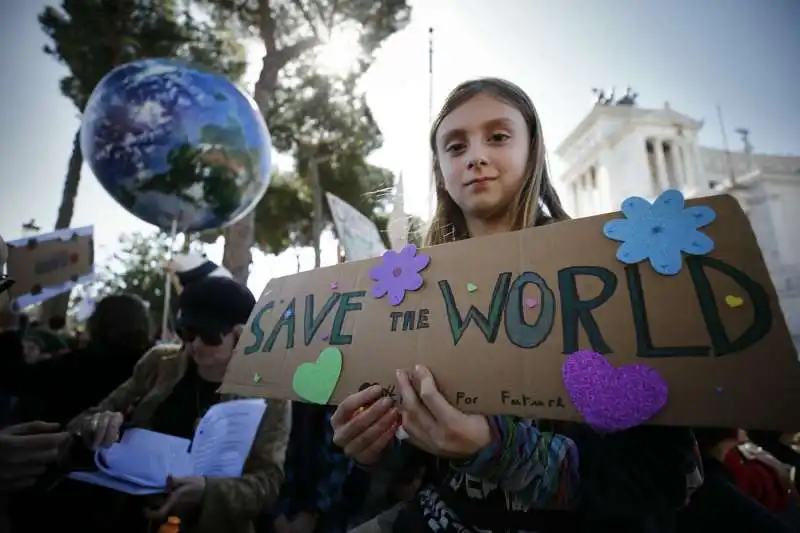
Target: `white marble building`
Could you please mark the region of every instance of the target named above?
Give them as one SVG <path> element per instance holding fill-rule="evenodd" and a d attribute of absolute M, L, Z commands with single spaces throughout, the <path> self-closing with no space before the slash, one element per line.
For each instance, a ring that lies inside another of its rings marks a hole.
<path fill-rule="evenodd" d="M 754 153 L 745 131 L 738 131 L 744 150 L 727 152 L 723 150 L 703 147 L 698 144 L 698 135 L 704 123 L 675 111 L 666 103 L 662 109 L 646 109 L 628 104 L 619 105 L 601 98 L 599 102 L 554 151 L 566 168 L 558 179 L 565 206 L 573 216 L 580 217 L 618 210 L 621 201 L 633 194 L 652 199 L 665 189 L 678 188 L 687 197 L 729 192 L 738 198 L 749 217 L 780 296 L 782 305 L 796 344 L 800 347 L 800 156 L 779 156 Z"/>

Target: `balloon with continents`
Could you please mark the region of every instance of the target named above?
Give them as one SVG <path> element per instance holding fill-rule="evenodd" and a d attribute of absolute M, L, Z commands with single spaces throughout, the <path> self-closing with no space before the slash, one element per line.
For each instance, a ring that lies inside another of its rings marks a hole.
<path fill-rule="evenodd" d="M 85 160 L 106 191 L 122 206 L 140 219 L 167 230 L 176 221 L 178 231 L 191 232 L 220 228 L 235 222 L 250 212 L 265 193 L 269 184 L 271 157 L 271 139 L 262 115 L 253 100 L 224 77 L 170 60 L 148 59 L 125 64 L 113 70 L 102 79 L 91 95 L 83 115 L 80 143 Z"/>

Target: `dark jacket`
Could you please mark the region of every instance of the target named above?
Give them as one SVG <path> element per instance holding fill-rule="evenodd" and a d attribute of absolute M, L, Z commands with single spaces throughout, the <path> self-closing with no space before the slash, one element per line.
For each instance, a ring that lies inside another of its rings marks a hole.
<path fill-rule="evenodd" d="M 292 410 L 292 424 L 285 464 L 285 481 L 281 489 L 279 500 L 266 518 L 272 521 L 281 514 L 291 521 L 298 513 L 305 512 L 317 516 L 316 533 L 330 533 L 343 532 L 346 528 L 348 516 L 353 513 L 359 499 L 352 486 L 346 494 L 347 483 L 354 468 L 354 463 L 333 441 L 333 431 L 330 420 L 334 407 L 300 403 L 295 403 Z"/>
<path fill-rule="evenodd" d="M 678 532 L 683 533 L 703 533 L 717 531 L 728 533 L 790 533 L 795 530 L 788 524 L 736 487 L 732 477 L 723 464 L 711 456 L 704 456 L 705 482 L 692 497 L 688 505 L 678 513 Z"/>

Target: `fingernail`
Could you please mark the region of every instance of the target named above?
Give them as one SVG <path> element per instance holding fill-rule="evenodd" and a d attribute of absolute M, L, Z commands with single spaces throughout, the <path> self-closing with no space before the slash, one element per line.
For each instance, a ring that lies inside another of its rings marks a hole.
<path fill-rule="evenodd" d="M 380 404 L 381 406 L 385 406 L 389 405 L 393 402 L 391 398 L 385 397 L 380 400 Z"/>
<path fill-rule="evenodd" d="M 404 373 L 403 370 L 398 370 L 400 369 L 396 370 L 396 375 L 398 378 L 403 376 Z"/>
<path fill-rule="evenodd" d="M 419 372 L 420 371 L 422 371 L 422 366 L 420 365 L 416 365 L 415 368 L 415 370 Z"/>
<path fill-rule="evenodd" d="M 380 385 L 372 385 L 374 386 L 370 387 L 370 392 L 375 393 L 381 392 L 382 388 Z"/>

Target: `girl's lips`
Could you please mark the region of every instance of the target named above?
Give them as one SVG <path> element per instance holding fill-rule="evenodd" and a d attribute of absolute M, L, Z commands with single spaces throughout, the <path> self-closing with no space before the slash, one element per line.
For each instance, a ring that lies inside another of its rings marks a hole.
<path fill-rule="evenodd" d="M 493 181 L 497 178 L 491 177 L 481 177 L 469 181 L 465 184 L 465 188 L 473 185 L 485 183 L 491 181 Z"/>

